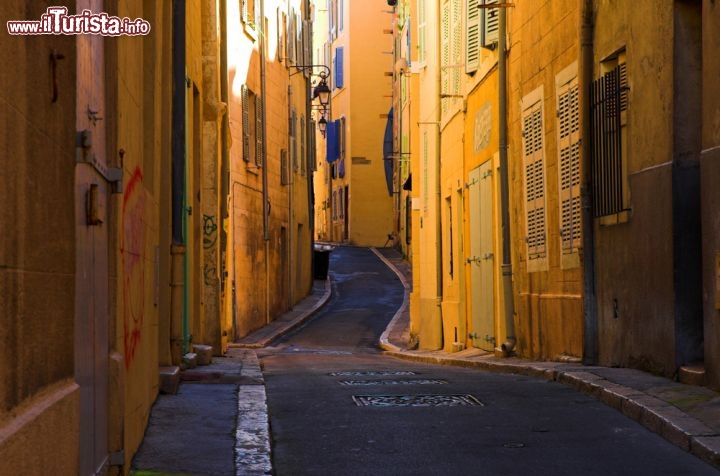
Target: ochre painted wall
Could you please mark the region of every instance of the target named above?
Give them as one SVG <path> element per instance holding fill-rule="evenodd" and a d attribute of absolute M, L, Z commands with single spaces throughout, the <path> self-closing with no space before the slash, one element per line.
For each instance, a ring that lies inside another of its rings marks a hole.
<path fill-rule="evenodd" d="M 508 149 L 513 277 L 516 319 L 517 353 L 522 356 L 536 359 L 582 358 L 583 320 L 581 303 L 582 277 L 579 261 L 573 266 L 564 265 L 561 250 L 559 195 L 559 172 L 557 117 L 557 93 L 556 78 L 563 71 L 577 63 L 579 55 L 579 2 L 572 0 L 519 2 L 516 8 L 508 9 L 509 54 L 508 58 Z M 528 260 L 523 156 L 522 100 L 538 90 L 542 107 L 544 158 L 545 215 L 546 223 L 546 257 L 530 264 Z"/>
<path fill-rule="evenodd" d="M 75 475 L 78 468 L 79 388 L 73 380 L 75 297 L 75 228 L 74 205 L 76 78 L 76 57 L 75 38 L 71 36 L 11 36 L 4 32 L 0 58 L 6 67 L 0 70 L 0 180 L 0 228 L 4 231 L 0 244 L 0 317 L 0 414 L 0 474 L 42 474 L 50 467 L 56 474 Z M 0 17 L 9 20 L 39 20 L 49 6 L 66 4 L 73 9 L 74 2 L 34 2 L 8 1 L 0 5 Z M 49 57 L 53 50 L 64 57 L 57 60 L 54 76 Z M 57 86 L 57 99 L 53 102 L 53 76 Z"/>

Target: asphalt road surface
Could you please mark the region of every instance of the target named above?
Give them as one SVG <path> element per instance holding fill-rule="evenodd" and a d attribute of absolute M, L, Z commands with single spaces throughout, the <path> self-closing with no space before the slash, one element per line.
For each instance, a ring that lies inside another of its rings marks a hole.
<path fill-rule="evenodd" d="M 330 272 L 333 279 L 333 298 L 306 326 L 258 353 L 265 378 L 272 440 L 273 462 L 276 476 L 329 475 L 337 476 L 384 475 L 700 475 L 719 474 L 715 469 L 596 400 L 558 383 L 523 376 L 486 373 L 478 370 L 408 362 L 382 355 L 376 342 L 403 300 L 403 288 L 397 278 L 369 249 L 342 247 L 330 253 Z"/>

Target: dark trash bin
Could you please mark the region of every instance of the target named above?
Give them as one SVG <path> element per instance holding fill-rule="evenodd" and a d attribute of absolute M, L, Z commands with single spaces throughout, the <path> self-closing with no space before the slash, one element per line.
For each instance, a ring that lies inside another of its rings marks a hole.
<path fill-rule="evenodd" d="M 315 247 L 313 256 L 314 262 L 314 279 L 325 280 L 327 279 L 329 267 L 329 258 L 331 250 L 330 248 L 320 247 Z"/>

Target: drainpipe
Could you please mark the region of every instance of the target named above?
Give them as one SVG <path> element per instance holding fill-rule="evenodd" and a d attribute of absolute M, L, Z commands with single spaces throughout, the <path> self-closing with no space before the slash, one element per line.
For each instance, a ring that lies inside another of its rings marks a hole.
<path fill-rule="evenodd" d="M 229 98 L 228 85 L 227 40 L 227 0 L 220 0 L 219 5 L 220 39 L 220 89 L 221 99 L 224 109 L 221 125 L 221 213 L 224 225 L 225 219 L 229 219 L 233 203 L 229 199 L 231 193 L 230 186 L 229 141 L 229 123 L 228 110 Z M 231 340 L 235 339 L 236 334 L 235 305 L 235 274 L 234 253 L 228 252 L 228 234 L 225 230 L 225 226 L 220 226 L 220 249 L 224 256 L 221 261 L 222 266 L 221 273 L 221 279 L 224 284 L 222 292 L 225 298 L 221 316 L 223 316 L 226 308 L 227 293 L 226 288 L 227 270 L 230 266 L 227 261 L 232 259 L 231 298 Z M 221 329 L 221 336 L 226 330 Z"/>
<path fill-rule="evenodd" d="M 590 184 L 591 156 L 591 128 L 590 124 L 591 110 L 590 88 L 593 76 L 594 53 L 593 36 L 594 32 L 593 15 L 593 0 L 581 0 L 580 31 L 581 41 L 579 81 L 581 121 L 581 157 L 583 162 L 581 169 L 583 171 L 581 195 L 582 205 L 582 226 L 583 248 L 582 256 L 583 274 L 583 297 L 584 321 L 583 364 L 588 365 L 595 365 L 598 360 L 598 328 L 597 305 L 595 287 L 594 224 L 592 214 L 592 197 Z"/>
<path fill-rule="evenodd" d="M 184 296 L 184 264 L 186 251 L 185 247 L 184 220 L 184 209 L 186 117 L 185 43 L 186 39 L 185 32 L 185 0 L 173 0 L 173 35 L 172 68 L 173 83 L 172 96 L 172 182 L 171 189 L 172 197 L 171 204 L 172 208 L 171 285 L 171 347 L 172 363 L 179 363 L 184 350 L 184 320 L 187 313 Z"/>
<path fill-rule="evenodd" d="M 507 25 L 507 15 L 506 8 L 500 6 L 499 11 L 498 68 L 499 96 L 499 140 L 501 195 L 502 254 L 502 283 L 506 334 L 506 338 L 501 347 L 502 351 L 507 355 L 514 350 L 516 343 L 514 320 L 514 298 L 512 284 L 512 274 L 509 201 L 508 147 L 507 130 L 507 49 L 506 45 Z"/>
<path fill-rule="evenodd" d="M 265 305 L 266 323 L 270 324 L 270 280 L 269 276 L 270 268 L 269 260 L 270 246 L 269 216 L 270 210 L 268 187 L 268 181 L 266 141 L 267 136 L 266 115 L 267 104 L 266 103 L 267 96 L 266 91 L 266 58 L 265 49 L 266 45 L 265 30 L 265 19 L 264 0 L 260 2 L 260 16 L 259 35 L 261 88 L 262 108 L 261 115 L 263 148 L 261 160 L 262 162 L 262 186 L 263 208 L 263 231 L 265 255 Z"/>
<path fill-rule="evenodd" d="M 311 267 L 311 277 L 314 276 L 314 268 L 313 260 L 315 225 L 315 218 L 314 211 L 315 207 L 314 186 L 314 175 L 315 165 L 317 161 L 315 138 L 315 128 L 308 127 L 310 124 L 309 119 L 312 113 L 312 101 L 311 97 L 312 89 L 311 82 L 309 79 L 306 83 L 305 97 L 306 101 L 306 121 L 305 134 L 306 154 L 307 190 L 309 231 L 310 241 L 309 252 Z M 314 38 L 314 33 L 312 28 L 311 7 L 310 0 L 306 0 L 305 7 L 307 18 L 306 28 L 309 28 L 308 34 L 308 38 Z M 310 280 L 310 287 L 307 292 L 311 292 L 314 280 Z M 312 163 L 309 159 L 312 158 Z"/>
<path fill-rule="evenodd" d="M 437 325 L 440 330 L 439 334 L 440 338 L 437 348 L 442 349 L 443 345 L 442 311 L 443 291 L 443 274 L 442 257 L 443 249 L 442 244 L 441 211 L 442 200 L 441 199 L 441 167 L 442 135 L 441 131 L 442 109 L 442 70 L 440 66 L 437 69 L 437 92 L 438 90 L 436 111 L 437 131 L 435 161 L 435 171 L 436 169 L 435 186 L 436 228 L 436 241 L 437 245 L 436 262 L 436 301 L 438 321 Z M 441 28 L 436 28 L 436 45 L 442 45 Z"/>
<path fill-rule="evenodd" d="M 293 286 L 294 286 L 292 278 L 293 274 L 293 232 L 294 228 L 293 215 L 294 175 L 291 171 L 292 167 L 288 160 L 287 166 L 288 170 L 287 174 L 288 180 L 288 222 L 286 258 L 287 260 L 287 273 L 286 280 L 288 288 L 288 308 L 293 307 Z M 292 117 L 293 105 L 293 92 L 292 85 L 288 85 L 287 92 L 288 110 L 287 108 L 288 123 Z M 290 150 L 288 149 L 287 156 L 289 160 L 290 154 Z M 297 136 L 293 137 L 297 142 Z M 288 148 L 291 146 L 288 142 Z"/>

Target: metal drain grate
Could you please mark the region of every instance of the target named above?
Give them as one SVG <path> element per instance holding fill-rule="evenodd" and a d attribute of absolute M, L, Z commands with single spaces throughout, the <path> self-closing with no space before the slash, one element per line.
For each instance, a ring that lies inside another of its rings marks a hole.
<path fill-rule="evenodd" d="M 359 406 L 403 407 L 426 407 L 449 406 L 485 406 L 472 395 L 355 395 L 352 400 Z"/>
<path fill-rule="evenodd" d="M 410 371 L 340 371 L 336 372 L 333 372 L 328 375 L 333 376 L 352 377 L 363 376 L 398 376 L 417 375 L 416 372 Z"/>
<path fill-rule="evenodd" d="M 338 382 L 342 385 L 353 386 L 364 386 L 387 385 L 424 385 L 445 384 L 449 383 L 445 380 L 439 379 L 404 379 L 386 380 L 375 379 L 371 380 L 342 380 Z"/>

